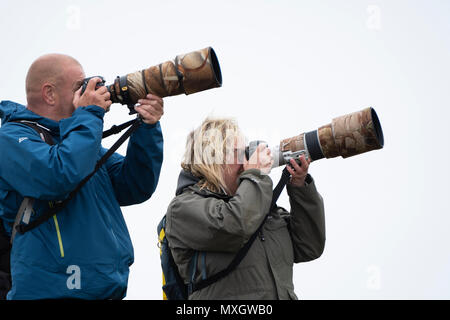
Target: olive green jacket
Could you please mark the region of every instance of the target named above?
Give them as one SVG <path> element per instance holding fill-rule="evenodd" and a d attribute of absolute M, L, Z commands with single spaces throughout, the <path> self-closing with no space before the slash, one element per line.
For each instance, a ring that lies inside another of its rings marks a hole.
<path fill-rule="evenodd" d="M 242 172 L 239 178 L 239 186 L 235 195 L 226 200 L 205 189 L 201 190 L 196 184 L 183 188 L 169 205 L 166 217 L 166 235 L 176 264 L 183 279 L 188 283 L 192 273 L 194 252 L 199 251 L 194 277 L 197 282 L 226 268 L 238 251 L 258 228 L 269 210 L 272 196 L 272 181 L 270 177 L 262 174 L 256 168 Z M 298 187 L 287 185 L 291 208 L 291 213 L 279 207 L 271 213 L 259 235 L 238 267 L 227 276 L 205 288 L 191 294 L 188 299 L 297 299 L 293 284 L 293 264 L 317 259 L 323 253 L 325 242 L 325 227 L 323 199 L 317 191 L 313 179 L 308 174 L 306 186 Z"/>

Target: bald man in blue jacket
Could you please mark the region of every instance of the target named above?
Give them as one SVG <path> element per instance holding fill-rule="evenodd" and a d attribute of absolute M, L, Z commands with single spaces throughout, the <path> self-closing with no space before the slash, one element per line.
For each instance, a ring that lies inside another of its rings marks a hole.
<path fill-rule="evenodd" d="M 149 94 L 145 99 L 140 100 L 136 110 L 143 119 L 143 123 L 130 137 L 125 157 L 117 153 L 113 154 L 94 176 L 87 182 L 65 208 L 44 223 L 24 234 L 17 233 L 12 244 L 11 257 L 12 288 L 7 294 L 7 299 L 44 299 L 67 298 L 94 299 L 120 299 L 126 296 L 129 268 L 134 259 L 132 243 L 120 207 L 141 203 L 150 198 L 157 185 L 163 158 L 163 139 L 159 121 L 163 113 L 163 99 Z M 33 199 L 31 210 L 31 221 L 47 210 L 53 201 L 64 200 L 80 181 L 93 171 L 96 163 L 107 150 L 101 146 L 104 113 L 112 103 L 105 87 L 95 88 L 98 78 L 91 79 L 85 92 L 81 94 L 81 85 L 85 75 L 82 67 L 74 58 L 65 55 L 52 54 L 39 57 L 30 67 L 26 80 L 27 106 L 4 100 L 0 104 L 1 127 L 0 135 L 0 222 L 9 235 L 19 207 L 25 197 Z M 55 144 L 51 146 L 43 141 L 35 130 L 15 120 L 28 120 L 50 132 Z"/>

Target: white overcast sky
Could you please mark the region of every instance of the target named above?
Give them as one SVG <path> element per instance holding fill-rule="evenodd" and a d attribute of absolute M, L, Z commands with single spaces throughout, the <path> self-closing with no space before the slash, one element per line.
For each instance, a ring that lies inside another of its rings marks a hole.
<path fill-rule="evenodd" d="M 284 139 L 329 123 L 335 117 L 371 106 L 378 112 L 385 135 L 385 149 L 346 159 L 321 160 L 311 165 L 310 171 L 325 202 L 327 237 L 326 249 L 319 260 L 294 266 L 295 290 L 301 299 L 450 299 L 450 221 L 449 188 L 450 48 L 450 2 L 445 0 L 415 1 L 348 0 L 344 1 L 134 1 L 48 1 L 1 0 L 0 5 L 0 99 L 25 103 L 24 80 L 29 65 L 40 55 L 53 52 L 69 54 L 81 62 L 87 75 L 103 75 L 109 84 L 115 77 L 171 59 L 179 54 L 210 46 L 215 49 L 222 67 L 223 87 L 194 95 L 165 98 L 165 116 L 161 122 L 165 139 L 165 158 L 158 187 L 150 201 L 123 209 L 135 249 L 135 262 L 130 272 L 128 299 L 161 299 L 161 274 L 156 228 L 174 194 L 186 135 L 208 115 L 235 117 L 249 139 L 263 139 L 273 145 Z M 105 118 L 105 127 L 130 119 L 125 108 L 117 104 Z M 282 171 L 278 167 L 270 175 L 276 183 Z M 287 195 L 282 195 L 278 204 L 289 208 Z M 108 138 L 103 145 L 111 146 L 115 138 Z"/>

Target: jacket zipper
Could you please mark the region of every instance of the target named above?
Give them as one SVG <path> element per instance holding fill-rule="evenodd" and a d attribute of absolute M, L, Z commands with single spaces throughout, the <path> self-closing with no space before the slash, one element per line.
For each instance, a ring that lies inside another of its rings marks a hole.
<path fill-rule="evenodd" d="M 262 242 L 266 241 L 265 240 L 265 237 L 263 231 L 263 227 L 259 230 L 258 235 L 259 237 Z M 272 219 L 272 215 L 269 215 L 267 218 L 266 222 L 270 219 Z"/>
<path fill-rule="evenodd" d="M 57 237 L 60 253 L 61 258 L 64 258 L 64 248 L 63 246 L 61 234 L 57 217 L 55 216 L 57 215 L 53 215 L 53 218 L 55 226 Z M 54 204 L 50 200 L 49 204 L 50 208 L 52 208 Z"/>
<path fill-rule="evenodd" d="M 262 230 L 260 230 L 258 234 L 261 241 L 265 241 L 265 238 Z"/>
<path fill-rule="evenodd" d="M 64 258 L 64 250 L 63 246 L 62 239 L 58 222 L 56 215 L 53 216 L 53 217 L 56 229 L 56 230 L 58 241 L 60 252 L 61 258 Z"/>

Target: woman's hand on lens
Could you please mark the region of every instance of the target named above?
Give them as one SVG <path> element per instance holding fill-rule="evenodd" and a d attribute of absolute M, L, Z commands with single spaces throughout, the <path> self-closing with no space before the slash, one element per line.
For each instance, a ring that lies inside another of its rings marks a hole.
<path fill-rule="evenodd" d="M 306 160 L 305 156 L 301 156 L 299 160 L 300 160 L 301 166 L 293 159 L 290 160 L 290 166 L 288 163 L 287 168 L 287 169 L 291 175 L 290 185 L 297 186 L 301 187 L 305 185 L 305 180 L 308 173 L 309 165 L 311 161 L 310 159 Z"/>
<path fill-rule="evenodd" d="M 145 99 L 138 100 L 139 105 L 135 107 L 136 112 L 138 112 L 142 118 L 143 122 L 149 124 L 153 124 L 159 121 L 164 113 L 164 104 L 163 99 L 155 95 L 148 94 Z"/>
<path fill-rule="evenodd" d="M 243 170 L 254 169 L 259 169 L 264 174 L 269 174 L 271 170 L 273 163 L 273 159 L 271 155 L 271 151 L 266 144 L 260 144 L 252 155 L 251 155 L 249 160 L 245 160 L 243 166 Z"/>

